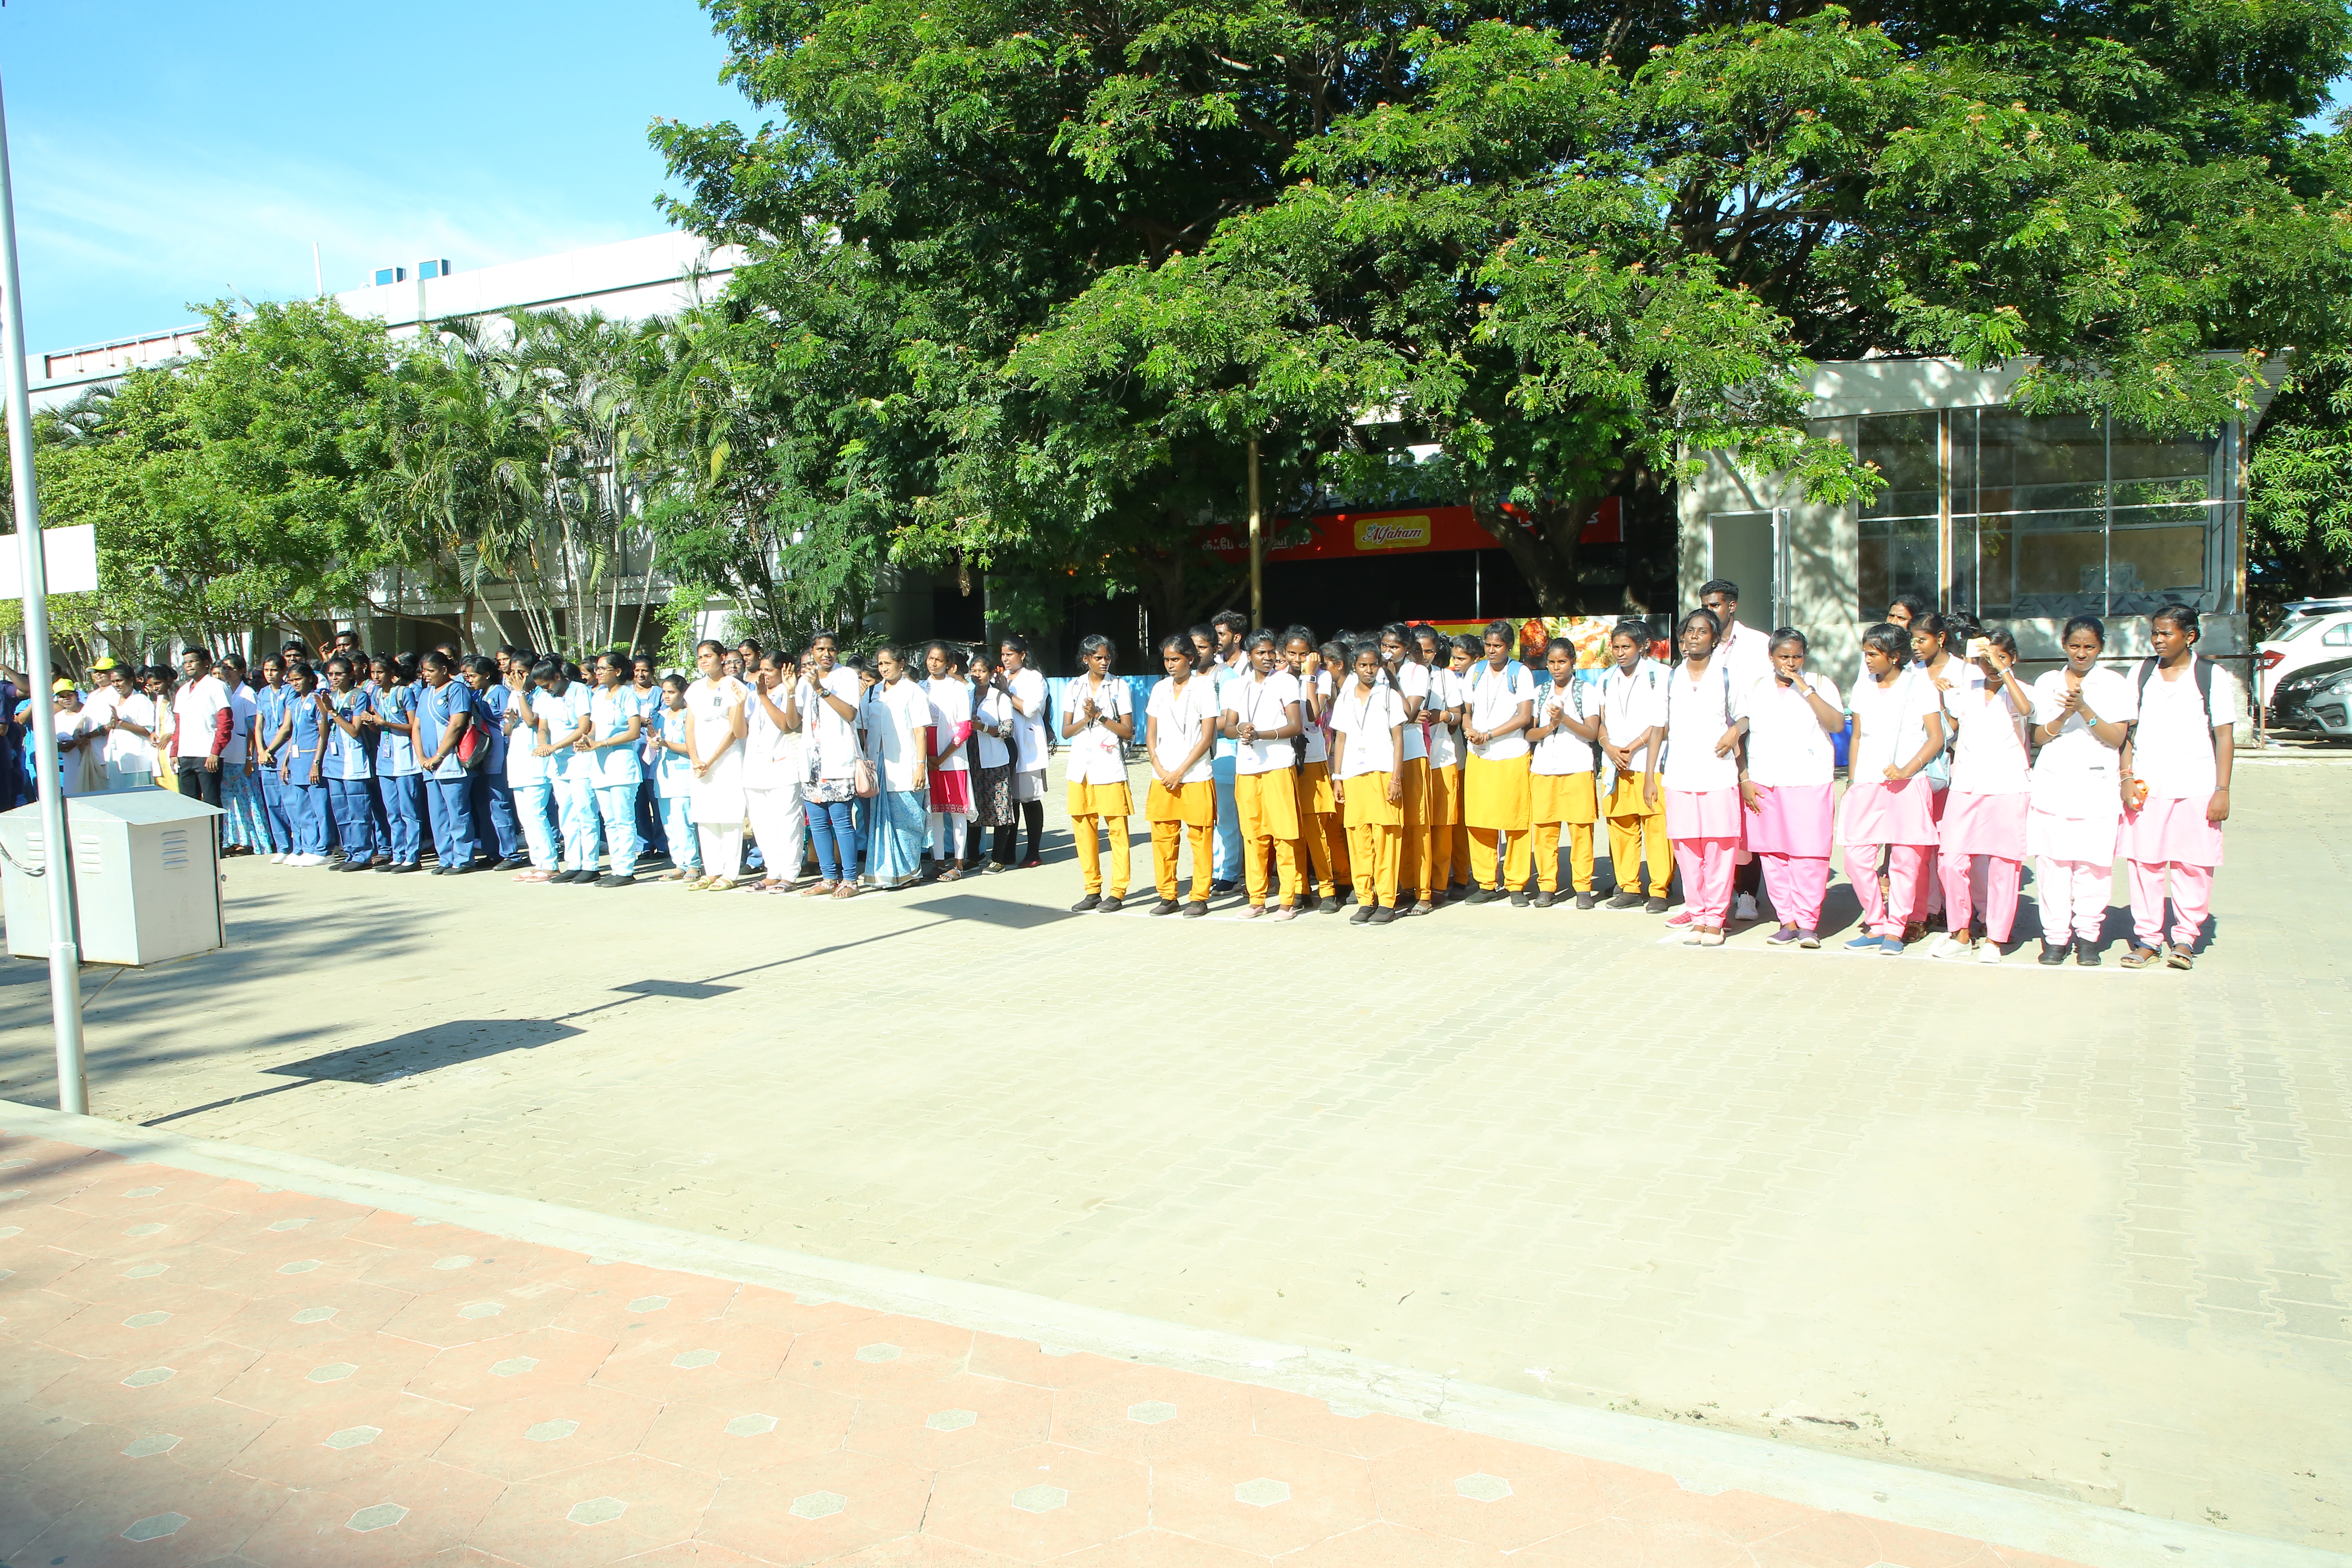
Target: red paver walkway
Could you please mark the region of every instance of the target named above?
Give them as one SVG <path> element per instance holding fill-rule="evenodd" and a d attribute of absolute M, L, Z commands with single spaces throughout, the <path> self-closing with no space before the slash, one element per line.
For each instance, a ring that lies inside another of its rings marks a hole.
<path fill-rule="evenodd" d="M 1174 1370 L 1081 1353 L 688 1273 L 657 1270 L 39 1139 L 0 1136 L 0 1559 L 16 1566 L 186 1568 L 214 1563 L 363 1568 L 425 1561 L 572 1568 L 618 1562 L 1221 1568 L 1255 1563 L 1370 1568 L 1513 1563 L 1633 1568 L 2058 1568 L 2061 1560 L 1738 1491 L 1694 1494 L 1670 1476 Z"/>

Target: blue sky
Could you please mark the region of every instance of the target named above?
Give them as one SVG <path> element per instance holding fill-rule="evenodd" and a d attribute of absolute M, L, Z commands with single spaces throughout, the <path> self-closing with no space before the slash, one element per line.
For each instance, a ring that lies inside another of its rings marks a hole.
<path fill-rule="evenodd" d="M 189 302 L 235 293 L 257 300 L 312 292 L 311 242 L 319 242 L 329 291 L 359 286 L 374 267 L 444 256 L 463 269 L 656 232 L 665 226 L 651 205 L 665 174 L 644 133 L 651 118 L 754 121 L 750 105 L 716 79 L 722 51 L 694 0 L 394 0 L 374 6 L 337 0 L 250 0 L 231 8 L 162 0 L 9 0 L 0 11 L 0 51 L 16 192 L 28 349 L 51 350 L 185 323 Z"/>

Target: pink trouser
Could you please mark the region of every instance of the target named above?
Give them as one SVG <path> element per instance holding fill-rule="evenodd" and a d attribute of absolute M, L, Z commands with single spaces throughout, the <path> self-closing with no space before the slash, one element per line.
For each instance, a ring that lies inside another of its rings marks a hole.
<path fill-rule="evenodd" d="M 1911 920 L 1917 918 L 1933 848 L 1923 845 L 1849 845 L 1843 849 L 1848 874 L 1861 901 L 1864 930 L 1871 935 L 1900 937 Z M 1887 889 L 1884 896 L 1874 870 L 1883 849 L 1885 855 Z"/>
<path fill-rule="evenodd" d="M 2199 938 L 2210 906 L 2215 868 L 2177 862 L 2151 863 L 2127 859 L 2129 894 L 2136 939 L 2141 947 L 2154 948 L 2162 936 L 2166 879 L 2168 872 L 2174 916 L 2171 939 L 2178 947 L 2192 948 Z"/>
<path fill-rule="evenodd" d="M 1967 932 L 1973 914 L 1981 917 L 1989 941 L 2005 945 L 2011 938 L 2022 872 L 2021 860 L 1988 855 L 1958 855 L 1945 853 L 1939 859 L 1949 930 L 1956 934 Z"/>
<path fill-rule="evenodd" d="M 1798 857 L 1774 852 L 1759 852 L 1757 857 L 1771 906 L 1780 923 L 1806 931 L 1817 931 L 1830 871 L 1828 858 Z"/>
<path fill-rule="evenodd" d="M 1730 903 L 1738 841 L 1735 838 L 1674 839 L 1673 847 L 1681 878 L 1686 911 L 1694 927 L 1712 929 L 1722 927 Z"/>
<path fill-rule="evenodd" d="M 2111 863 L 2054 859 L 2044 856 L 2036 859 L 2036 874 L 2043 941 L 2053 945 L 2064 945 L 2071 937 L 2095 942 L 2101 939 L 2111 884 Z"/>

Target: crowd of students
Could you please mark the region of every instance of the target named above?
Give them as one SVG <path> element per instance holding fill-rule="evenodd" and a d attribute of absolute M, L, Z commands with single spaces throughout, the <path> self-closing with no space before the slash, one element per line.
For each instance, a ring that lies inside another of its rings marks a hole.
<path fill-rule="evenodd" d="M 521 881 L 626 888 L 645 867 L 691 889 L 837 898 L 1040 864 L 1047 753 L 1066 750 L 1066 798 L 1088 912 L 1125 908 L 1133 877 L 1130 818 L 1147 823 L 1154 915 L 1203 916 L 1213 894 L 1241 892 L 1240 917 L 1283 921 L 1320 910 L 1378 925 L 1460 901 L 1646 910 L 1706 947 L 1770 903 L 1774 945 L 1817 948 L 1832 851 L 1841 849 L 1864 916 L 1849 949 L 1893 955 L 1932 935 L 1931 956 L 1998 963 L 2011 945 L 2025 861 L 2034 860 L 2045 964 L 2097 965 L 2116 852 L 2127 860 L 2134 940 L 2122 963 L 2190 968 L 2221 860 L 2239 695 L 2196 651 L 2197 613 L 2173 605 L 2152 617 L 2154 656 L 2128 673 L 2102 665 L 2106 628 L 2089 616 L 2065 626 L 2066 666 L 2022 685 L 2012 636 L 1905 596 L 1863 635 L 1864 662 L 1843 694 L 1792 627 L 1766 636 L 1736 620 L 1737 585 L 1709 583 L 1661 660 L 1645 621 L 1617 626 L 1597 680 L 1561 638 L 1530 668 L 1506 621 L 1472 638 L 1402 623 L 1318 641 L 1306 627 L 1252 630 L 1232 612 L 1157 644 L 1159 679 L 1139 710 L 1104 637 L 1081 643 L 1083 672 L 1054 700 L 1017 636 L 991 650 L 940 640 L 845 661 L 830 635 L 796 654 L 700 643 L 691 677 L 619 652 L 581 667 L 510 647 L 491 657 L 362 655 L 350 633 L 319 664 L 297 643 L 258 668 L 191 650 L 180 670 L 101 668 L 55 693 L 68 794 L 157 780 L 224 806 L 226 849 L 299 866 L 390 872 L 507 870 Z M 1614 887 L 1596 885 L 1597 834 L 1606 826 Z M 1138 746 L 1149 777 L 1139 811 L 1128 756 Z M 1836 800 L 1839 736 L 1848 736 L 1848 789 Z"/>

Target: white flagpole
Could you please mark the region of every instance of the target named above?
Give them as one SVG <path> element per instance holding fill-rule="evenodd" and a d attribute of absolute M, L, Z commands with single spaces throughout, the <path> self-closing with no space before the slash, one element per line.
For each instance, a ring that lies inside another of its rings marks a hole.
<path fill-rule="evenodd" d="M 0 103 L 0 353 L 5 357 L 5 405 L 17 540 L 21 551 L 26 669 L 44 847 L 43 865 L 50 928 L 49 963 L 59 1110 L 77 1114 L 88 1114 L 76 919 L 70 882 L 71 853 L 62 789 L 53 701 L 45 563 L 35 475 L 32 425 L 4 101 Z"/>

